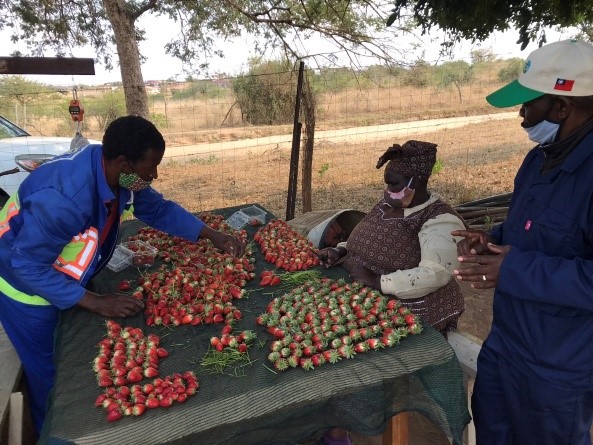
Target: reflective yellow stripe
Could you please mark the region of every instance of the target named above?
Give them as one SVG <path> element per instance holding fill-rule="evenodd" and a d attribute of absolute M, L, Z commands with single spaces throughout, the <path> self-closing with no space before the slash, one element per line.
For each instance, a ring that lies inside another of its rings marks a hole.
<path fill-rule="evenodd" d="M 51 303 L 39 296 L 35 295 L 31 296 L 20 291 L 11 286 L 7 281 L 0 277 L 0 291 L 12 299 L 20 302 L 25 304 L 42 306 L 50 305 Z"/>

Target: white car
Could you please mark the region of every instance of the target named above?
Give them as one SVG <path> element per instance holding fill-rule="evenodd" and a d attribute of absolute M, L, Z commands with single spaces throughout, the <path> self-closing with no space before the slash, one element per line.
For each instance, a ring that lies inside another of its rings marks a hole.
<path fill-rule="evenodd" d="M 22 182 L 30 172 L 46 161 L 60 154 L 81 148 L 80 140 L 86 141 L 83 137 L 77 137 L 75 142 L 73 138 L 61 137 L 42 137 L 32 136 L 27 132 L 0 115 L 0 209 L 9 197 L 15 193 Z M 92 143 L 100 143 L 99 141 L 87 141 Z"/>

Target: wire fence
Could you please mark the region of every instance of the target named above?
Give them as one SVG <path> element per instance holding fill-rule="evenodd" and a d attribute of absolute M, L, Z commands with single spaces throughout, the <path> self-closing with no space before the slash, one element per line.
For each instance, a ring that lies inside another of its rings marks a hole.
<path fill-rule="evenodd" d="M 409 66 L 374 66 L 359 70 L 344 69 L 307 70 L 306 78 L 314 103 L 314 131 L 311 185 L 313 210 L 345 207 L 368 211 L 381 196 L 383 185 L 383 171 L 375 169 L 376 159 L 391 145 L 412 139 L 427 140 L 438 144 L 438 161 L 428 186 L 454 205 L 512 191 L 512 179 L 523 157 L 532 145 L 521 130 L 516 109 L 495 109 L 487 104 L 485 96 L 517 76 L 517 59 L 503 60 L 490 57 L 470 63 L 460 61 L 437 65 L 424 62 Z M 280 217 L 285 215 L 296 92 L 297 70 L 270 64 L 259 71 L 233 78 L 219 78 L 182 82 L 151 82 L 146 84 L 151 119 L 162 132 L 167 143 L 166 154 L 154 188 L 193 211 L 258 202 Z M 30 91 L 8 91 L 0 88 L 0 114 L 35 135 L 54 136 L 73 136 L 76 127 L 67 110 L 74 90 L 45 87 Z M 81 130 L 86 137 L 99 140 L 109 122 L 126 113 L 122 86 L 85 87 L 77 85 L 76 94 L 85 112 Z M 300 183 L 297 195 L 297 214 L 301 213 Z M 306 139 L 303 127 L 303 145 Z"/>

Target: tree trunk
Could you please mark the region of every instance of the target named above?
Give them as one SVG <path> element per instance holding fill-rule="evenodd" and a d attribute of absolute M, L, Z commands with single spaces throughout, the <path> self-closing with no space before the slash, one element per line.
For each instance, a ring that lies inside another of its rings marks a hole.
<path fill-rule="evenodd" d="M 122 0 L 103 0 L 103 4 L 109 20 L 113 29 L 115 39 L 126 102 L 126 107 L 128 114 L 136 114 L 149 119 L 148 99 L 141 70 L 140 54 L 136 37 L 135 18 L 129 14 L 126 8 L 126 2 Z"/>

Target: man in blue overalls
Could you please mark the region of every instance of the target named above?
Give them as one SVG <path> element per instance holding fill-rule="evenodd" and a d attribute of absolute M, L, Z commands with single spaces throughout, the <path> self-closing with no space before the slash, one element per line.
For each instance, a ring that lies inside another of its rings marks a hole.
<path fill-rule="evenodd" d="M 47 398 L 54 382 L 55 368 L 54 363 L 53 336 L 60 311 L 78 306 L 107 318 L 132 316 L 142 310 L 142 303 L 130 296 L 117 294 L 97 295 L 84 287 L 109 262 L 118 241 L 121 215 L 133 205 L 135 216 L 145 224 L 186 240 L 209 239 L 215 247 L 229 254 L 242 256 L 246 247 L 238 238 L 212 228 L 176 203 L 165 199 L 150 186 L 158 176 L 158 167 L 166 150 L 163 136 L 151 122 L 139 116 L 124 116 L 113 121 L 106 130 L 102 144 L 91 144 L 80 150 L 56 158 L 44 164 L 29 175 L 0 211 L 0 321 L 22 361 L 29 392 L 31 413 L 36 432 L 40 432 L 44 421 Z"/>
<path fill-rule="evenodd" d="M 482 231 L 459 231 L 452 234 L 466 237 L 458 245 L 460 260 L 466 266 L 454 272 L 459 280 L 472 282 L 475 288 L 495 288 L 493 308 L 494 316 L 491 332 L 484 343 L 478 359 L 478 371 L 472 399 L 472 406 L 478 444 L 515 445 L 591 445 L 590 430 L 593 417 L 593 45 L 567 39 L 547 45 L 531 53 L 518 80 L 489 95 L 486 100 L 495 107 L 507 107 L 522 104 L 519 114 L 523 119 L 521 125 L 537 146 L 528 153 L 517 174 L 507 220 L 488 234 Z"/>

